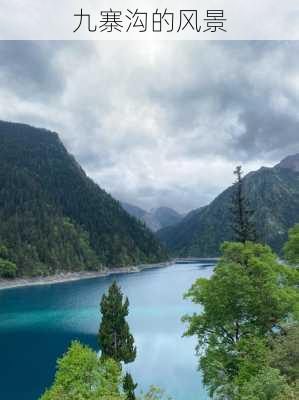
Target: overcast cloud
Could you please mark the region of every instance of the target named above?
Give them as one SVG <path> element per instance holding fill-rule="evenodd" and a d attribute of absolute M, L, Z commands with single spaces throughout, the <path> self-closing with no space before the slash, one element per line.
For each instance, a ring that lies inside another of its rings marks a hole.
<path fill-rule="evenodd" d="M 247 172 L 262 165 L 271 166 L 287 155 L 299 152 L 299 42 L 63 42 L 2 42 L 0 44 L 0 119 L 23 122 L 57 131 L 69 151 L 74 154 L 85 170 L 98 184 L 117 198 L 147 209 L 158 206 L 169 206 L 184 212 L 208 203 L 233 180 L 232 171 L 237 164 L 242 164 Z"/>

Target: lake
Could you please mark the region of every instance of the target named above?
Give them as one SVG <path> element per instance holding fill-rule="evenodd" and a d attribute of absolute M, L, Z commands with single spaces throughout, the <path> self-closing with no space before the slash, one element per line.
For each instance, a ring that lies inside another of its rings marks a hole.
<path fill-rule="evenodd" d="M 138 389 L 147 389 L 149 385 L 154 384 L 163 388 L 176 400 L 205 400 L 209 399 L 202 384 L 200 374 L 197 370 L 197 360 L 195 354 L 196 338 L 182 338 L 184 327 L 180 320 L 183 314 L 199 311 L 198 307 L 183 299 L 183 294 L 198 277 L 211 277 L 213 267 L 202 264 L 180 264 L 157 269 L 147 270 L 140 273 L 117 275 L 113 277 L 98 278 L 50 285 L 25 287 L 0 291 L 0 398 L 7 400 L 37 400 L 47 386 L 51 384 L 54 376 L 56 359 L 64 353 L 72 340 L 76 339 L 97 349 L 96 336 L 100 322 L 99 303 L 102 295 L 115 278 L 130 301 L 130 314 L 128 320 L 137 345 L 137 357 L 134 363 L 128 365 L 128 369 L 139 384 Z"/>

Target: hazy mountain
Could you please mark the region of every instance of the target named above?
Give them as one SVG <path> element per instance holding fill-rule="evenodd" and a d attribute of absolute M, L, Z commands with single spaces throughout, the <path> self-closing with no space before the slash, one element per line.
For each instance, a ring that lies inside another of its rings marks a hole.
<path fill-rule="evenodd" d="M 260 239 L 270 245 L 279 253 L 287 237 L 287 231 L 294 223 L 299 222 L 299 153 L 286 158 L 273 168 L 267 168 L 263 167 L 257 171 L 249 173 L 244 179 L 244 187 L 250 206 L 255 212 L 254 219 Z M 231 214 L 230 208 L 233 191 L 232 185 L 207 206 L 191 212 L 179 223 L 173 226 L 160 230 L 157 235 L 174 253 L 185 256 L 214 256 L 219 254 L 219 246 L 224 240 L 229 240 L 233 237 L 230 225 Z"/>
<path fill-rule="evenodd" d="M 131 215 L 138 219 L 139 219 L 143 221 L 144 218 L 147 213 L 147 211 L 146 211 L 141 208 L 137 206 L 132 205 L 125 202 L 121 202 L 122 207 Z"/>
<path fill-rule="evenodd" d="M 131 264 L 160 261 L 165 257 L 165 251 L 150 231 L 124 211 L 119 202 L 115 200 L 88 177 L 76 161 L 66 150 L 56 133 L 22 124 L 0 122 L 0 242 L 8 247 L 10 258 L 17 263 L 19 274 L 38 274 L 66 270 L 95 269 L 102 265 L 113 267 Z"/>
<path fill-rule="evenodd" d="M 295 172 L 299 172 L 299 154 L 295 154 L 287 157 L 280 162 L 276 167 L 279 168 L 289 169 L 295 171 Z"/>
<path fill-rule="evenodd" d="M 154 208 L 149 211 L 146 211 L 136 206 L 126 203 L 121 203 L 126 211 L 136 218 L 144 222 L 149 229 L 155 232 L 162 228 L 176 224 L 182 220 L 183 216 L 171 208 L 165 207 Z"/>

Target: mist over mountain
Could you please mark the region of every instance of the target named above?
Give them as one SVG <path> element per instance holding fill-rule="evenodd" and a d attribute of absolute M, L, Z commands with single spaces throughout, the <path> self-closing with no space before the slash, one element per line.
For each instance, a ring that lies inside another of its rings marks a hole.
<path fill-rule="evenodd" d="M 283 159 L 276 167 L 279 168 L 289 169 L 294 171 L 295 172 L 299 172 L 299 153 L 293 155 L 291 155 Z"/>
<path fill-rule="evenodd" d="M 182 220 L 183 216 L 176 211 L 171 208 L 167 207 L 162 207 L 154 208 L 149 211 L 146 211 L 136 206 L 123 202 L 122 203 L 123 208 L 130 214 L 136 218 L 144 222 L 147 227 L 152 231 L 155 232 L 163 228 L 176 224 Z"/>
<path fill-rule="evenodd" d="M 18 275 L 37 275 L 65 271 L 100 269 L 103 265 L 110 268 L 133 264 L 161 261 L 167 256 L 159 242 L 145 226 L 127 213 L 120 204 L 88 177 L 74 158 L 67 151 L 56 133 L 22 124 L 11 123 L 0 121 L 0 243 L 8 248 L 9 258 L 17 264 Z"/>
<path fill-rule="evenodd" d="M 251 209 L 255 211 L 253 218 L 260 241 L 267 243 L 277 252 L 281 252 L 283 244 L 286 240 L 288 229 L 299 221 L 299 153 L 287 157 L 271 169 L 263 167 L 257 171 L 247 174 L 244 178 L 244 191 Z M 231 240 L 233 236 L 231 225 L 231 213 L 230 208 L 234 189 L 231 185 L 208 205 L 193 211 L 177 224 L 158 231 L 157 235 L 162 241 L 173 253 L 183 256 L 219 256 L 219 247 L 223 241 Z"/>

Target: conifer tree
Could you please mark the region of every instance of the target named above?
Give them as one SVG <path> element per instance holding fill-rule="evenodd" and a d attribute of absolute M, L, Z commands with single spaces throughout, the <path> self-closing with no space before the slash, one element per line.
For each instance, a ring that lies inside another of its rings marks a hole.
<path fill-rule="evenodd" d="M 238 242 L 244 243 L 247 241 L 256 241 L 256 232 L 254 224 L 252 222 L 253 211 L 249 208 L 247 200 L 244 193 L 243 171 L 241 166 L 237 166 L 234 172 L 236 176 L 236 180 L 234 184 L 234 194 L 233 194 L 231 210 L 233 215 L 232 229 L 234 233 L 234 240 Z"/>
<path fill-rule="evenodd" d="M 136 400 L 136 397 L 134 392 L 138 385 L 135 383 L 134 382 L 132 376 L 127 372 L 124 378 L 123 384 L 123 388 L 126 395 L 126 399 L 129 400 Z"/>
<path fill-rule="evenodd" d="M 118 362 L 130 363 L 134 361 L 136 357 L 136 348 L 134 344 L 134 338 L 130 332 L 129 326 L 126 320 L 129 312 L 129 302 L 127 296 L 125 300 L 121 289 L 114 280 L 108 291 L 108 295 L 104 294 L 101 301 L 100 306 L 102 317 L 98 335 L 98 342 L 103 357 L 111 358 Z"/>

